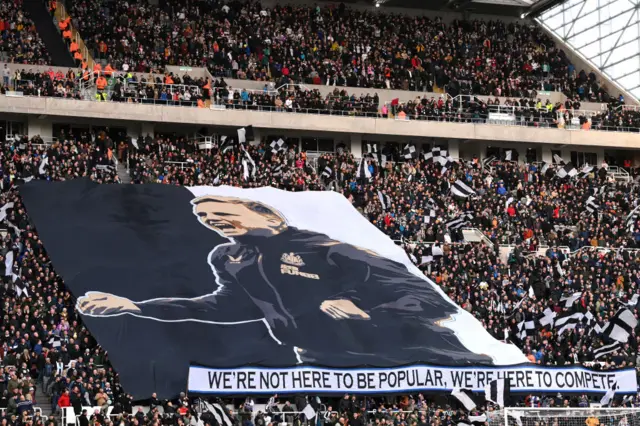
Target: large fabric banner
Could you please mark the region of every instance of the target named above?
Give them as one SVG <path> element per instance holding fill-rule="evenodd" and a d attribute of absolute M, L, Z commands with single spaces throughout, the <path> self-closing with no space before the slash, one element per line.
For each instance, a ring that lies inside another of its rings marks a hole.
<path fill-rule="evenodd" d="M 581 368 L 541 368 L 531 364 L 504 368 L 464 367 L 458 368 L 414 365 L 386 369 L 375 369 L 359 368 L 344 370 L 310 367 L 302 367 L 286 369 L 244 368 L 232 369 L 220 369 L 191 366 L 189 373 L 189 391 L 194 393 L 213 394 L 258 394 L 303 392 L 307 393 L 378 393 L 440 391 L 449 391 L 458 388 L 480 391 L 493 380 L 509 377 L 513 392 L 605 392 L 615 385 L 617 393 L 637 393 L 636 373 L 634 369 L 611 371 L 594 371 Z"/>
<path fill-rule="evenodd" d="M 458 307 L 411 263 L 404 251 L 360 214 L 343 195 L 330 192 L 289 193 L 271 188 L 243 189 L 232 187 L 182 187 L 166 185 L 99 185 L 84 179 L 59 183 L 31 182 L 20 189 L 28 212 L 55 267 L 77 299 L 76 307 L 86 325 L 106 350 L 127 391 L 142 399 L 156 391 L 159 398 L 171 398 L 186 388 L 190 364 L 228 369 L 247 365 L 283 368 L 303 365 L 336 368 L 367 366 L 387 368 L 415 364 L 451 366 L 513 365 L 528 362 L 517 347 L 496 341 L 472 315 Z"/>

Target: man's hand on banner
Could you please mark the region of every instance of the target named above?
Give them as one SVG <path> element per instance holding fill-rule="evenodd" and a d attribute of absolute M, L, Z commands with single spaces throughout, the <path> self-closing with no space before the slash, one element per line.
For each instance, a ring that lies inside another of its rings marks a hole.
<path fill-rule="evenodd" d="M 320 309 L 334 319 L 363 319 L 367 320 L 371 317 L 355 305 L 352 301 L 344 299 L 340 299 L 338 300 L 326 300 L 320 305 Z"/>
<path fill-rule="evenodd" d="M 107 293 L 97 292 L 89 292 L 84 296 L 77 299 L 77 308 L 82 314 L 96 316 L 110 316 L 125 313 L 141 313 L 140 309 L 133 302 L 128 299 Z"/>

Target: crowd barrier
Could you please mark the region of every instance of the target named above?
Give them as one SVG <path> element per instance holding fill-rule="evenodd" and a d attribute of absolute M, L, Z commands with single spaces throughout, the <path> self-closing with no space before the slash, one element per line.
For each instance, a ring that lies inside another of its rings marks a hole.
<path fill-rule="evenodd" d="M 65 407 L 61 409 L 61 418 L 62 420 L 61 425 L 64 426 L 70 425 L 75 426 L 79 424 L 78 417 L 75 413 L 73 407 Z M 114 406 L 108 406 L 103 409 L 102 407 L 98 406 L 82 406 L 81 410 L 87 410 L 87 415 L 90 416 L 97 411 L 102 411 L 107 416 L 111 416 L 111 412 L 113 411 Z"/>
<path fill-rule="evenodd" d="M 41 416 L 42 416 L 42 409 L 39 407 L 33 407 L 34 414 Z M 0 408 L 0 417 L 4 417 L 7 411 L 7 408 Z"/>

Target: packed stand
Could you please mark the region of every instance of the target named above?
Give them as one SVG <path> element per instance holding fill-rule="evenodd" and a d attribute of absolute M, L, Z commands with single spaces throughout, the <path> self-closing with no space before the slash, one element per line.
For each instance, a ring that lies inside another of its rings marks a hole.
<path fill-rule="evenodd" d="M 3 84 L 0 88 L 0 93 L 4 94 L 8 91 L 15 91 L 20 92 L 26 96 L 33 96 L 54 97 L 72 99 L 82 99 L 82 95 L 80 89 L 80 82 L 73 70 L 70 70 L 65 74 L 60 71 L 55 71 L 51 68 L 44 72 L 38 72 L 31 69 L 24 69 L 19 69 L 12 73 L 8 72 L 3 80 Z M 8 69 L 5 64 L 5 70 Z"/>
<path fill-rule="evenodd" d="M 150 103 L 162 105 L 205 107 L 211 96 L 211 85 L 207 80 L 200 78 L 196 79 L 185 73 L 182 77 L 168 72 L 162 77 L 150 74 L 138 76 L 132 73 L 116 73 L 107 81 L 105 77 L 97 77 L 96 82 L 98 100 L 110 100 L 116 102 L 141 103 Z M 98 84 L 100 78 L 105 79 Z"/>
<path fill-rule="evenodd" d="M 13 1 L 5 1 L 0 3 L 0 57 L 3 61 L 21 64 L 28 64 L 45 65 L 51 63 L 49 55 L 42 40 L 41 40 L 33 22 L 22 7 L 23 0 L 15 0 Z"/>
<path fill-rule="evenodd" d="M 114 406 L 114 414 L 131 412 L 131 399 L 122 391 L 108 358 L 83 325 L 74 308 L 73 298 L 49 264 L 41 242 L 31 227 L 13 185 L 33 179 L 62 180 L 86 176 L 103 183 L 119 183 L 114 159 L 127 164 L 134 184 L 154 182 L 192 186 L 224 184 L 243 187 L 271 186 L 293 191 L 340 190 L 365 217 L 404 247 L 413 261 L 457 303 L 477 317 L 495 338 L 512 340 L 534 362 L 546 365 L 584 364 L 593 361 L 593 351 L 603 344 L 600 338 L 585 332 L 583 324 L 562 334 L 548 326 L 522 338 L 516 324 L 549 308 L 558 314 L 564 311 L 561 297 L 580 290 L 583 296 L 575 301 L 576 308 L 592 312 L 600 325 L 614 314 L 621 302 L 637 311 L 632 299 L 640 283 L 640 255 L 619 247 L 637 248 L 640 243 L 640 220 L 625 221 L 639 199 L 637 185 L 612 181 L 604 166 L 588 176 L 570 180 L 553 177 L 553 168 L 543 173 L 539 166 L 500 161 L 488 165 L 478 161 L 447 163 L 447 168 L 421 157 L 404 160 L 402 147 L 381 147 L 381 157 L 372 154 L 367 161 L 371 179 L 359 177 L 360 162 L 344 149 L 313 159 L 292 147 L 272 141 L 245 148 L 200 150 L 193 141 L 172 135 L 109 138 L 105 132 L 72 136 L 61 134 L 55 144 L 47 147 L 42 140 L 18 138 L 2 145 L 0 204 L 15 203 L 5 220 L 7 234 L 0 242 L 0 266 L 11 248 L 18 254 L 11 272 L 19 276 L 13 286 L 2 286 L 1 360 L 0 389 L 9 414 L 23 415 L 35 405 L 51 403 L 53 409 L 70 406 L 80 414 L 82 405 Z M 397 413 L 392 403 L 357 397 L 352 404 L 370 421 L 417 417 L 425 424 L 441 416 L 455 418 L 461 414 L 437 399 L 405 397 L 395 403 L 413 413 Z M 152 424 L 164 416 L 156 409 L 162 405 L 164 412 L 190 425 L 194 400 L 183 397 L 171 402 L 150 399 L 151 414 L 136 413 L 137 424 Z M 463 244 L 459 229 L 448 229 L 447 222 L 471 212 L 464 225 L 476 227 L 493 243 L 510 243 L 516 247 L 506 260 L 485 244 Z M 627 345 L 597 360 L 601 368 L 637 365 L 638 334 L 634 331 Z M 460 178 L 477 193 L 471 200 L 452 197 L 449 187 Z M 584 400 L 577 396 L 538 399 L 540 404 L 577 406 Z M 436 242 L 443 248 L 443 255 L 425 263 L 426 242 Z M 585 197 L 596 193 L 601 207 L 597 214 L 586 213 Z M 580 250 L 575 256 L 551 247 L 541 258 L 535 254 L 543 243 L 552 247 L 567 246 L 569 251 Z M 250 154 L 256 170 L 246 177 L 240 159 Z M 358 424 L 357 417 L 339 401 L 338 418 L 346 413 L 352 424 Z M 100 412 L 87 414 L 103 424 L 111 422 Z M 383 154 L 386 164 L 378 164 Z M 527 296 L 531 287 L 536 295 Z"/>
<path fill-rule="evenodd" d="M 186 4 L 169 0 L 163 9 L 144 2 L 110 2 L 98 0 L 73 1 L 71 9 L 73 21 L 96 58 L 103 58 L 118 70 L 145 72 L 162 69 L 167 65 L 207 67 L 214 75 L 261 81 L 273 81 L 279 84 L 296 83 L 424 91 L 433 91 L 435 87 L 446 88 L 452 94 L 476 94 L 513 97 L 534 97 L 538 90 L 559 91 L 584 100 L 607 100 L 608 94 L 598 83 L 595 75 L 576 70 L 567 57 L 541 29 L 535 25 L 494 21 L 456 21 L 446 24 L 439 18 L 365 12 L 347 8 L 344 4 L 323 7 L 281 6 L 262 8 L 259 3 L 223 2 L 215 0 L 202 0 Z"/>
<path fill-rule="evenodd" d="M 638 132 L 640 128 L 640 109 L 636 106 L 625 105 L 623 96 L 621 94 L 618 99 L 612 100 L 608 103 L 606 111 L 599 114 L 594 114 L 591 118 L 594 124 L 594 128 L 599 129 L 634 132 Z"/>
<path fill-rule="evenodd" d="M 498 98 L 483 100 L 474 96 L 461 96 L 453 98 L 447 95 L 418 97 L 414 100 L 400 103 L 396 100 L 381 105 L 377 92 L 362 93 L 357 96 L 337 87 L 324 96 L 317 90 L 294 84 L 287 84 L 276 88 L 273 83 L 266 83 L 261 91 L 229 86 L 222 77 L 211 82 L 203 78 L 195 78 L 187 74 L 181 76 L 168 73 L 162 75 L 96 71 L 69 70 L 65 73 L 51 69 L 39 72 L 24 68 L 12 72 L 6 66 L 2 69 L 3 78 L 0 88 L 0 94 L 16 90 L 26 96 L 43 96 L 82 100 L 91 98 L 97 101 L 106 101 L 206 108 L 212 105 L 231 109 L 262 110 L 281 112 L 295 112 L 409 120 L 422 120 L 464 123 L 484 123 L 567 129 L 626 131 L 638 132 L 640 128 L 640 114 L 635 107 L 625 106 L 618 100 L 610 101 L 607 113 L 580 111 L 581 104 L 578 97 L 554 104 L 547 100 L 543 103 L 539 98 L 506 99 L 503 103 Z M 491 119 L 491 113 L 509 114 L 512 118 L 508 121 Z"/>
<path fill-rule="evenodd" d="M 101 183 L 118 183 L 119 179 L 111 157 L 112 142 L 102 134 L 95 135 L 84 134 L 78 137 L 65 137 L 49 145 L 37 137 L 31 140 L 18 136 L 5 141 L 0 152 L 0 204 L 15 203 L 9 212 L 3 208 L 3 231 L 0 243 L 0 262 L 3 269 L 4 285 L 0 286 L 2 324 L 0 328 L 0 344 L 4 348 L 0 355 L 0 408 L 4 409 L 10 425 L 25 424 L 26 417 L 34 414 L 34 406 L 51 404 L 54 412 L 61 397 L 63 401 L 71 399 L 72 404 L 93 405 L 106 395 L 110 401 L 122 394 L 106 355 L 82 324 L 74 309 L 72 296 L 52 269 L 41 242 L 32 229 L 15 186 L 33 179 L 66 180 L 85 176 Z M 13 265 L 8 271 L 5 262 L 11 250 L 15 256 Z M 11 278 L 12 273 L 17 276 L 14 282 Z"/>
<path fill-rule="evenodd" d="M 579 119 L 581 124 L 587 121 L 589 117 L 582 117 L 578 111 L 581 105 L 578 99 L 567 99 L 564 103 L 558 102 L 554 104 L 547 98 L 543 103 L 541 99 L 528 98 L 514 99 L 508 98 L 503 102 L 498 98 L 483 100 L 473 96 L 464 96 L 452 98 L 441 95 L 437 97 L 429 97 L 425 95 L 412 101 L 400 103 L 392 102 L 383 106 L 380 111 L 382 116 L 406 120 L 421 120 L 469 123 L 498 123 L 531 127 L 566 128 L 574 124 L 573 117 Z M 504 119 L 504 115 L 511 116 L 508 121 Z M 589 130 L 584 125 L 582 129 Z"/>
<path fill-rule="evenodd" d="M 254 110 L 267 110 L 281 112 L 308 112 L 313 113 L 373 117 L 378 117 L 379 97 L 377 93 L 372 94 L 350 95 L 345 89 L 334 88 L 332 92 L 324 96 L 316 89 L 309 89 L 295 85 L 287 85 L 277 88 L 266 83 L 262 91 L 229 87 L 222 77 L 214 82 L 213 95 L 213 102 L 226 108 Z"/>

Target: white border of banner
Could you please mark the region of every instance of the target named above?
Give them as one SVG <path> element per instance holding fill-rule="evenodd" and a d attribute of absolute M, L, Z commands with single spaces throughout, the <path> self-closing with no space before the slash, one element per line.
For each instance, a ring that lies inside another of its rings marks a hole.
<path fill-rule="evenodd" d="M 337 369 L 307 366 L 284 368 L 245 367 L 225 369 L 190 366 L 189 373 L 188 391 L 193 393 L 216 394 L 258 394 L 281 393 L 392 393 L 399 392 L 410 393 L 420 391 L 450 391 L 455 388 L 463 388 L 478 391 L 483 389 L 490 381 L 505 377 L 511 378 L 511 392 L 560 392 L 564 393 L 579 392 L 604 393 L 617 383 L 619 394 L 637 392 L 637 381 L 635 369 L 626 369 L 607 371 L 598 371 L 577 367 L 560 368 L 523 365 L 508 367 L 442 367 L 417 364 L 408 366 L 389 368 L 367 368 Z"/>

